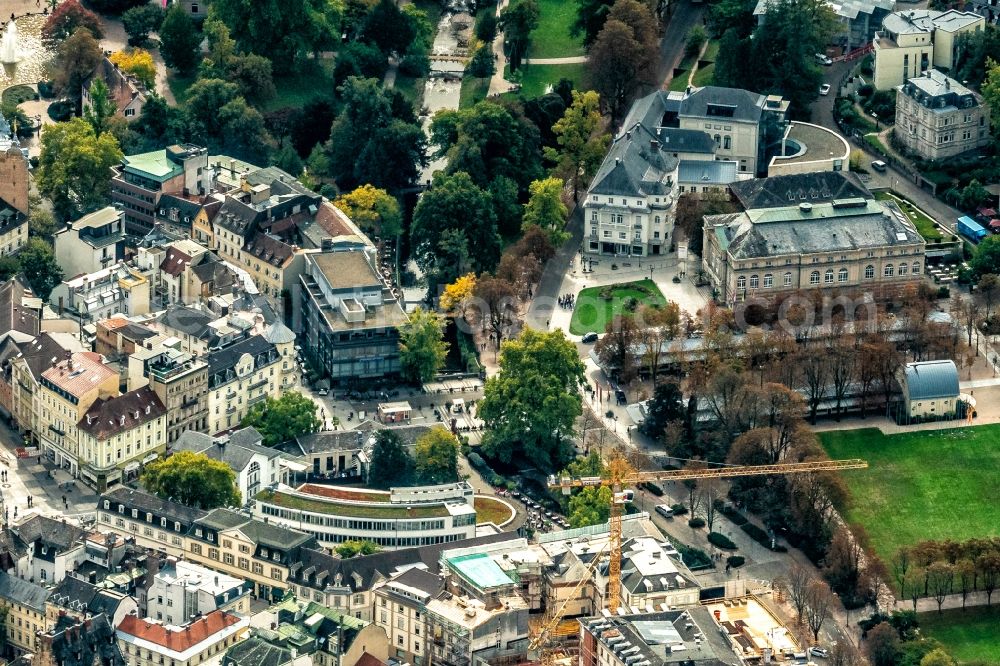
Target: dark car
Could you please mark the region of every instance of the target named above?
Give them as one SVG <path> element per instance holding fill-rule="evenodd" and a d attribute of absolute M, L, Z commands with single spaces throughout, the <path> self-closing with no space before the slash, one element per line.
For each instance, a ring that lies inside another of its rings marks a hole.
<path fill-rule="evenodd" d="M 595 343 L 598 339 L 598 334 L 595 332 L 590 332 L 585 334 L 582 338 L 582 343 Z"/>

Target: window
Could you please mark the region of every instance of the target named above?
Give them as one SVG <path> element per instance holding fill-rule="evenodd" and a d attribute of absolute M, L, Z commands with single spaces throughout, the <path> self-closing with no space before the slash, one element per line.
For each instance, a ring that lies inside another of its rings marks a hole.
<path fill-rule="evenodd" d="M 229 565 L 233 565 L 234 561 L 234 556 L 230 553 L 224 553 L 223 556 L 223 560 L 225 564 Z"/>
<path fill-rule="evenodd" d="M 792 285 L 792 273 L 790 272 L 786 272 L 783 277 L 783 285 L 787 287 Z"/>
<path fill-rule="evenodd" d="M 727 136 L 724 137 L 723 145 L 723 149 L 727 150 L 731 149 L 731 137 L 727 135 Z"/>
<path fill-rule="evenodd" d="M 900 263 L 898 267 L 898 276 L 902 276 L 906 275 L 908 271 L 908 267 L 906 263 Z"/>
<path fill-rule="evenodd" d="M 737 289 L 741 290 L 746 288 L 746 280 L 745 276 L 739 276 L 737 279 L 736 283 Z"/>
<path fill-rule="evenodd" d="M 848 281 L 849 274 L 847 268 L 841 268 L 838 272 L 838 282 L 844 282 Z"/>
<path fill-rule="evenodd" d="M 769 273 L 764 275 L 763 280 L 763 287 L 767 289 L 773 287 L 773 275 Z"/>
<path fill-rule="evenodd" d="M 884 266 L 884 277 L 892 277 L 894 274 L 894 267 L 891 263 Z"/>
<path fill-rule="evenodd" d="M 750 276 L 749 284 L 751 289 L 757 289 L 759 286 L 759 276 L 755 274 Z"/>
<path fill-rule="evenodd" d="M 811 285 L 818 285 L 820 282 L 820 275 L 818 271 L 813 271 L 810 275 L 810 279 L 809 281 Z"/>
<path fill-rule="evenodd" d="M 874 268 L 871 264 L 865 267 L 864 278 L 869 280 L 874 278 Z"/>
<path fill-rule="evenodd" d="M 834 281 L 834 272 L 831 268 L 825 271 L 824 278 L 824 284 L 832 284 Z"/>
<path fill-rule="evenodd" d="M 919 261 L 915 261 L 912 265 L 912 274 L 916 275 L 920 273 L 921 269 L 921 265 Z"/>

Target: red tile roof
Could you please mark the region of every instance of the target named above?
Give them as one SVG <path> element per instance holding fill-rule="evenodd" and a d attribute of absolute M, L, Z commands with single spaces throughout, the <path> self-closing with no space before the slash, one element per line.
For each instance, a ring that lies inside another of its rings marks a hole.
<path fill-rule="evenodd" d="M 239 618 L 223 611 L 214 611 L 180 629 L 169 630 L 163 625 L 150 622 L 132 615 L 127 615 L 119 626 L 118 631 L 153 643 L 175 652 L 183 652 L 223 630 L 239 622 Z"/>
<path fill-rule="evenodd" d="M 358 660 L 354 666 L 384 666 L 384 662 L 383 662 L 368 652 L 364 652 Z"/>
<path fill-rule="evenodd" d="M 93 352 L 78 352 L 72 354 L 72 360 L 66 359 L 60 361 L 42 373 L 42 377 L 63 390 L 77 397 L 84 395 L 112 376 L 118 376 L 116 372 L 104 364 L 101 355 Z"/>
<path fill-rule="evenodd" d="M 167 255 L 160 265 L 159 269 L 175 277 L 182 273 L 186 265 L 191 265 L 192 257 L 171 246 L 167 248 Z"/>

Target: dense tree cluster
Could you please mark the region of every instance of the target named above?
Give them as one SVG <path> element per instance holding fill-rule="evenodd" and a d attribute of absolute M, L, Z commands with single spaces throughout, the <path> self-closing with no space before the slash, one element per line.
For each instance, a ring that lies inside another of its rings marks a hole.
<path fill-rule="evenodd" d="M 236 473 L 224 462 L 212 459 L 203 454 L 190 451 L 180 451 L 164 459 L 156 461 L 146 466 L 140 478 L 141 483 L 150 492 L 162 498 L 204 510 L 209 510 L 220 507 L 240 506 L 242 498 L 236 484 Z"/>
<path fill-rule="evenodd" d="M 254 427 L 262 436 L 264 446 L 275 446 L 303 435 L 318 431 L 323 425 L 317 414 L 319 407 L 313 400 L 297 391 L 284 392 L 279 398 L 266 397 L 265 401 L 252 406 L 240 424 L 244 427 Z"/>

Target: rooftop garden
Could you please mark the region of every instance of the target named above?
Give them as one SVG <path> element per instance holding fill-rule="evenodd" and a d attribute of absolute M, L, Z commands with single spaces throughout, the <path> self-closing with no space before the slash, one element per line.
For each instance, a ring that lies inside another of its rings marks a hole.
<path fill-rule="evenodd" d="M 493 523 L 498 526 L 502 525 L 513 517 L 514 513 L 506 504 L 490 497 L 480 496 L 474 497 L 474 507 L 476 511 L 477 519 L 476 517 L 477 524 Z"/>
<path fill-rule="evenodd" d="M 333 499 L 337 499 L 364 502 L 384 502 L 388 503 L 390 500 L 390 493 L 385 491 L 376 491 L 365 489 L 355 489 L 320 485 L 316 484 L 304 484 L 297 489 L 301 492 Z"/>
<path fill-rule="evenodd" d="M 442 505 L 420 506 L 391 505 L 369 506 L 341 503 L 324 499 L 314 499 L 265 489 L 256 496 L 255 500 L 283 508 L 351 518 L 388 519 L 415 519 L 447 517 L 449 513 L 446 507 Z"/>
<path fill-rule="evenodd" d="M 888 192 L 883 191 L 875 194 L 876 199 L 883 201 L 894 201 L 907 217 L 914 225 L 923 238 L 928 241 L 940 241 L 945 237 L 932 219 L 917 208 L 908 200 Z"/>

